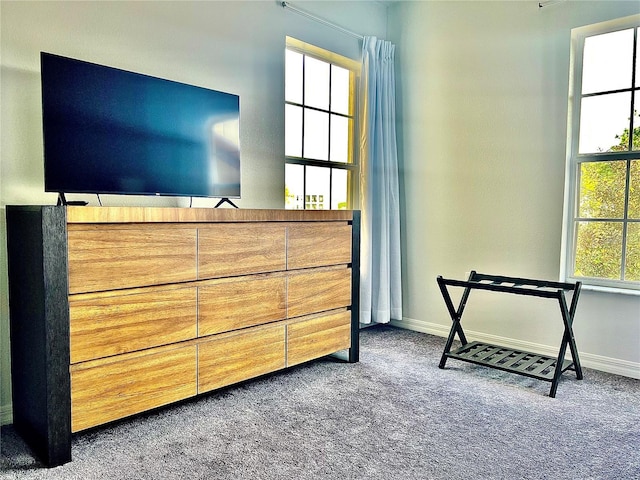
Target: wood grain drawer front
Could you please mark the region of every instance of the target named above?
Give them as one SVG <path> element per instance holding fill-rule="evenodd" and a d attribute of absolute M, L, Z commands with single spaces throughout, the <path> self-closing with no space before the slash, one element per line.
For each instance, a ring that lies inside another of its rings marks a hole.
<path fill-rule="evenodd" d="M 171 290 L 156 290 L 138 294 L 120 295 L 76 301 L 70 300 L 70 346 L 71 364 L 75 363 L 182 341 L 195 338 L 197 334 L 196 301 L 196 287 Z"/>
<path fill-rule="evenodd" d="M 196 230 L 180 228 L 110 228 L 103 226 L 76 228 L 71 224 L 68 229 L 69 293 L 92 292 L 143 286 L 166 284 L 196 279 Z"/>
<path fill-rule="evenodd" d="M 71 403 L 72 431 L 75 432 L 190 397 L 196 395 L 196 346 L 193 345 L 156 353 L 152 353 L 91 368 L 71 370 Z"/>
<path fill-rule="evenodd" d="M 322 223 L 313 225 L 295 224 L 290 225 L 288 229 L 287 252 L 287 269 L 293 269 L 344 264 L 349 264 L 352 260 L 352 226 L 346 223 Z"/>
<path fill-rule="evenodd" d="M 351 311 L 341 312 L 311 319 L 288 325 L 287 366 L 295 365 L 312 359 L 321 357 L 350 347 Z"/>
<path fill-rule="evenodd" d="M 351 302 L 351 279 L 352 271 L 349 267 L 329 270 L 324 269 L 312 270 L 290 274 L 288 281 L 288 318 L 292 318 L 313 313 L 349 306 Z"/>
<path fill-rule="evenodd" d="M 285 367 L 285 325 L 278 325 L 270 327 L 259 327 L 234 335 L 222 335 L 218 338 L 201 342 L 198 346 L 198 392 L 200 393 L 229 385 L 281 369 Z"/>
<path fill-rule="evenodd" d="M 199 287 L 198 300 L 198 335 L 202 336 L 225 332 L 285 319 L 286 315 L 285 300 L 286 280 L 284 276 L 226 282 L 215 285 Z"/>
<path fill-rule="evenodd" d="M 200 279 L 215 278 L 247 274 L 281 271 L 286 269 L 286 227 L 282 225 L 258 224 L 222 224 L 198 228 L 198 275 Z"/>

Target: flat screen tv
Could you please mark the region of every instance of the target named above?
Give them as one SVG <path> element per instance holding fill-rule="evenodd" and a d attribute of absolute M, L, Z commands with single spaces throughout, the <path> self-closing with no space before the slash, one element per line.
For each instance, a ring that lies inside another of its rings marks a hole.
<path fill-rule="evenodd" d="M 240 198 L 239 96 L 42 52 L 41 57 L 45 190 L 49 192 L 74 193 L 161 195 L 203 197 Z"/>

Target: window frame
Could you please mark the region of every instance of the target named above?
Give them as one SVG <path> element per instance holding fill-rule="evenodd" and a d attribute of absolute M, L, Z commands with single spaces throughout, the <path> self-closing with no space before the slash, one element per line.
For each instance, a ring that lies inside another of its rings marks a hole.
<path fill-rule="evenodd" d="M 628 210 L 630 190 L 630 167 L 633 160 L 640 161 L 640 150 L 619 152 L 579 153 L 579 142 L 582 99 L 612 92 L 600 92 L 582 95 L 583 56 L 585 39 L 594 36 L 634 28 L 634 44 L 633 57 L 634 67 L 631 88 L 611 91 L 613 92 L 631 91 L 630 113 L 632 117 L 630 124 L 630 142 L 633 143 L 633 129 L 640 127 L 633 122 L 634 112 L 640 109 L 640 91 L 637 78 L 639 74 L 637 59 L 640 54 L 640 14 L 573 29 L 571 33 L 571 43 L 567 137 L 565 184 L 565 197 L 563 213 L 563 225 L 561 259 L 561 280 L 574 282 L 579 281 L 591 289 L 640 295 L 640 281 L 622 280 L 625 270 L 627 232 L 628 226 L 633 223 L 640 223 L 640 220 L 628 218 Z M 610 219 L 606 218 L 585 219 L 579 216 L 580 184 L 579 186 L 581 165 L 590 162 L 612 162 L 614 161 L 625 162 L 626 166 L 624 211 L 623 218 Z M 578 224 L 585 221 L 615 221 L 623 224 L 620 279 L 608 279 L 597 277 L 574 276 L 576 259 Z"/>
<path fill-rule="evenodd" d="M 349 104 L 349 116 L 328 110 L 326 112 L 352 119 L 352 126 L 350 130 L 348 140 L 349 144 L 347 162 L 341 162 L 290 156 L 285 155 L 285 170 L 287 164 L 345 170 L 347 174 L 347 209 L 355 209 L 359 203 L 359 186 L 360 169 L 358 135 L 359 128 L 358 115 L 358 88 L 361 66 L 360 62 L 330 51 L 288 36 L 286 35 L 285 56 L 287 49 L 318 60 L 341 67 L 350 71 Z M 303 119 L 305 108 L 323 112 L 326 110 L 308 106 L 303 103 L 287 101 L 285 93 L 284 109 L 288 105 L 303 107 Z M 303 168 L 303 209 L 306 209 L 306 168 Z M 331 178 L 329 190 L 331 196 L 327 202 L 331 210 L 333 186 Z M 304 129 L 303 127 L 302 140 L 304 146 Z"/>

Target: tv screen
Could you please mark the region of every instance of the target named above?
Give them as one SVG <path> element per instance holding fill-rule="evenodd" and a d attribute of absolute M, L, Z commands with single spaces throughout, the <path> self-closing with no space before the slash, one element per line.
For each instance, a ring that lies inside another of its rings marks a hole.
<path fill-rule="evenodd" d="M 239 96 L 50 54 L 42 52 L 41 57 L 45 188 L 47 192 L 161 195 L 233 198 L 240 198 Z"/>

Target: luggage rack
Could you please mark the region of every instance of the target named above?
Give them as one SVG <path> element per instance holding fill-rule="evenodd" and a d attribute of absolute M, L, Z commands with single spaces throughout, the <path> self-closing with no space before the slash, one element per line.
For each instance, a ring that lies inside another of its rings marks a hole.
<path fill-rule="evenodd" d="M 551 382 L 550 397 L 555 397 L 559 380 L 564 371 L 573 370 L 580 381 L 583 376 L 572 327 L 582 282 L 568 283 L 547 281 L 482 274 L 472 271 L 466 281 L 448 279 L 438 276 L 437 281 L 453 323 L 438 367 L 444 369 L 448 358 L 460 360 L 538 379 Z M 559 303 L 564 326 L 564 332 L 557 358 L 481 342 L 468 342 L 461 325 L 461 320 L 470 292 L 474 289 L 485 290 L 537 297 L 556 299 Z M 465 288 L 458 307 L 454 308 L 447 286 Z M 462 343 L 461 347 L 453 351 L 451 349 L 456 333 Z M 573 292 L 569 308 L 565 298 L 565 292 Z M 570 350 L 572 361 L 565 359 L 567 345 Z"/>

